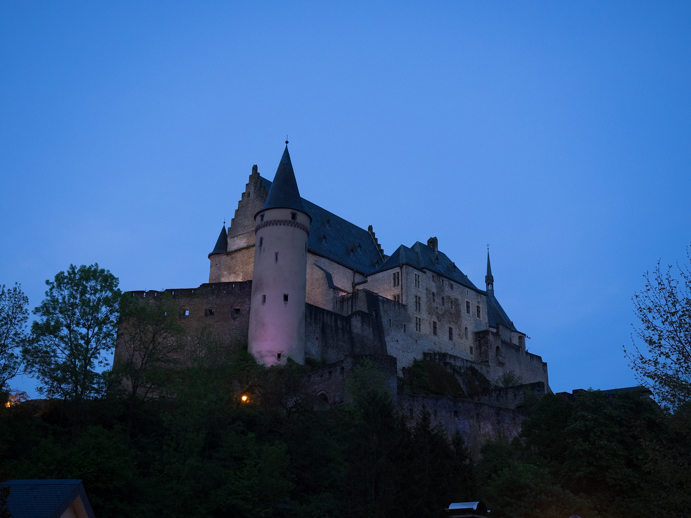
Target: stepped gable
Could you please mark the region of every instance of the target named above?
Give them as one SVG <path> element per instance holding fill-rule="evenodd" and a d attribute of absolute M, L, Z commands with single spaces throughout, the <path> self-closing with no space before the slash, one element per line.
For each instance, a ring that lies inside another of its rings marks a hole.
<path fill-rule="evenodd" d="M 377 247 L 371 234 L 367 231 L 306 200 L 301 198 L 302 211 L 308 214 L 312 220 L 308 242 L 308 249 L 313 253 L 324 257 L 363 274 L 370 274 L 379 268 L 384 260 Z M 272 182 L 265 178 L 261 177 L 264 188 L 269 192 L 268 203 L 271 196 Z"/>
<path fill-rule="evenodd" d="M 436 251 L 429 246 L 417 241 L 411 248 L 402 245 L 391 255 L 377 272 L 385 271 L 403 265 L 407 265 L 420 270 L 428 270 L 434 272 L 463 286 L 472 289 L 476 291 L 480 291 L 469 279 L 444 253 Z"/>

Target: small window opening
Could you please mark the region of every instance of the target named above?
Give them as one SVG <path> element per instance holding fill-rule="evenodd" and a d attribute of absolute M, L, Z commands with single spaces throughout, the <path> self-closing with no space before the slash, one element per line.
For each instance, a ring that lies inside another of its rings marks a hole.
<path fill-rule="evenodd" d="M 296 221 L 297 219 L 297 213 L 293 212 L 291 212 L 291 220 Z"/>
<path fill-rule="evenodd" d="M 466 301 L 466 313 L 469 314 L 470 314 L 470 302 L 468 301 Z"/>
<path fill-rule="evenodd" d="M 403 331 L 405 334 L 407 330 L 406 325 L 407 324 L 403 324 Z"/>
<path fill-rule="evenodd" d="M 481 307 L 482 306 L 478 305 L 476 307 L 476 314 L 477 318 L 481 318 Z"/>
<path fill-rule="evenodd" d="M 233 316 L 235 316 L 235 317 L 239 316 L 241 309 L 239 308 L 234 308 L 233 311 Z"/>
<path fill-rule="evenodd" d="M 442 296 L 441 301 L 442 306 L 445 306 L 445 297 L 443 297 Z"/>
<path fill-rule="evenodd" d="M 185 317 L 186 317 L 190 315 L 190 310 L 185 308 L 184 307 L 181 311 L 181 315 Z"/>
<path fill-rule="evenodd" d="M 265 215 L 263 214 L 261 215 L 260 216 L 260 222 L 263 222 L 264 220 Z"/>
<path fill-rule="evenodd" d="M 279 360 L 280 362 L 281 358 L 281 353 L 277 353 L 277 360 Z"/>
<path fill-rule="evenodd" d="M 288 294 L 284 294 L 283 297 L 284 302 L 288 302 Z"/>
<path fill-rule="evenodd" d="M 470 346 L 470 354 L 473 355 L 474 353 L 473 346 Z"/>
<path fill-rule="evenodd" d="M 469 328 L 465 327 L 464 332 L 465 339 L 468 339 L 469 335 L 468 329 Z"/>
<path fill-rule="evenodd" d="M 278 261 L 279 254 L 277 251 L 275 254 L 275 263 L 279 262 Z"/>
<path fill-rule="evenodd" d="M 456 410 L 454 410 L 453 413 L 454 417 L 458 417 L 459 415 L 458 411 Z"/>
<path fill-rule="evenodd" d="M 265 304 L 266 300 L 266 295 L 264 295 L 266 294 L 262 295 L 262 304 Z"/>
<path fill-rule="evenodd" d="M 342 377 L 344 374 L 344 368 L 345 367 L 341 366 L 339 372 Z"/>
<path fill-rule="evenodd" d="M 437 322 L 435 321 L 433 321 L 433 335 L 436 336 L 437 336 Z"/>
<path fill-rule="evenodd" d="M 436 302 L 436 293 L 432 292 L 432 301 L 433 303 Z"/>
<path fill-rule="evenodd" d="M 263 237 L 260 238 L 259 246 L 262 247 L 263 245 Z"/>
<path fill-rule="evenodd" d="M 215 315 L 215 311 L 213 308 L 209 308 L 205 310 L 205 316 L 208 317 L 212 317 Z"/>
<path fill-rule="evenodd" d="M 449 327 L 449 340 L 452 341 L 453 341 L 453 328 L 451 327 Z"/>

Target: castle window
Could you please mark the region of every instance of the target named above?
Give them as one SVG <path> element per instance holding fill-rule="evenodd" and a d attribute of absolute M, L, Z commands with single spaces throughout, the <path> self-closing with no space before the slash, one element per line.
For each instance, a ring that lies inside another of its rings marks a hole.
<path fill-rule="evenodd" d="M 441 301 L 442 306 L 445 306 L 445 297 L 443 297 L 442 296 Z"/>
<path fill-rule="evenodd" d="M 291 212 L 291 219 L 292 221 L 296 221 L 297 219 L 297 213 L 293 212 Z"/>
<path fill-rule="evenodd" d="M 454 410 L 453 413 L 454 417 L 459 417 L 459 414 L 457 410 Z"/>
<path fill-rule="evenodd" d="M 433 303 L 436 302 L 436 293 L 434 292 L 431 293 L 432 297 L 432 301 Z"/>
<path fill-rule="evenodd" d="M 470 346 L 470 354 L 473 355 L 474 353 L 473 346 Z"/>
<path fill-rule="evenodd" d="M 260 240 L 259 244 L 260 248 L 263 246 L 263 237 L 261 237 Z"/>
<path fill-rule="evenodd" d="M 401 298 L 400 294 L 396 294 L 392 296 L 394 297 L 393 298 L 394 302 L 400 303 L 401 302 Z"/>
<path fill-rule="evenodd" d="M 181 316 L 186 317 L 188 317 L 190 314 L 190 310 L 187 308 L 182 308 L 181 311 Z"/>
<path fill-rule="evenodd" d="M 481 318 L 481 307 L 482 306 L 478 305 L 476 307 L 476 314 L 477 318 Z"/>
<path fill-rule="evenodd" d="M 520 335 L 518 337 L 518 343 L 520 346 L 524 346 L 524 337 Z"/>
<path fill-rule="evenodd" d="M 275 254 L 275 263 L 279 262 L 278 261 L 279 254 L 277 251 Z"/>
<path fill-rule="evenodd" d="M 452 341 L 453 341 L 453 328 L 451 327 L 449 327 L 449 340 Z"/>
<path fill-rule="evenodd" d="M 466 326 L 464 330 L 465 339 L 468 339 L 469 335 L 468 329 Z"/>
<path fill-rule="evenodd" d="M 434 336 L 437 336 L 437 323 L 438 322 L 434 321 L 432 323 L 432 331 Z"/>
<path fill-rule="evenodd" d="M 264 220 L 265 215 L 263 214 L 261 215 L 260 216 L 260 222 L 263 222 Z"/>
<path fill-rule="evenodd" d="M 449 283 L 450 284 L 450 288 L 453 292 L 454 287 L 453 283 Z"/>
<path fill-rule="evenodd" d="M 435 275 L 432 275 L 432 282 L 435 282 L 436 278 Z"/>
<path fill-rule="evenodd" d="M 421 297 L 416 295 L 414 298 L 415 306 L 415 310 L 417 311 L 421 311 Z"/>
<path fill-rule="evenodd" d="M 239 308 L 234 308 L 233 311 L 233 316 L 236 317 L 240 315 L 241 309 Z"/>
<path fill-rule="evenodd" d="M 266 295 L 264 295 L 266 294 L 262 295 L 262 304 L 265 304 L 266 300 Z"/>
<path fill-rule="evenodd" d="M 403 324 L 403 332 L 406 333 L 406 324 Z"/>
<path fill-rule="evenodd" d="M 419 274 L 414 274 L 414 284 L 416 288 L 419 288 L 420 286 L 420 278 Z"/>
<path fill-rule="evenodd" d="M 342 377 L 344 374 L 344 368 L 345 367 L 341 366 L 339 372 Z"/>
<path fill-rule="evenodd" d="M 421 320 L 419 317 L 415 317 L 415 329 L 417 332 L 421 332 Z"/>
<path fill-rule="evenodd" d="M 330 221 L 328 218 L 325 222 L 325 226 L 326 228 L 330 228 Z"/>
<path fill-rule="evenodd" d="M 289 298 L 288 294 L 284 294 L 283 297 L 284 302 L 288 302 L 288 298 Z"/>
<path fill-rule="evenodd" d="M 400 272 L 394 272 L 393 275 L 393 287 L 396 287 L 400 285 Z"/>
<path fill-rule="evenodd" d="M 470 314 L 470 301 L 466 301 L 466 313 L 469 314 Z"/>
<path fill-rule="evenodd" d="M 444 286 L 444 280 L 442 277 L 441 281 L 441 285 Z"/>
<path fill-rule="evenodd" d="M 212 317 L 216 314 L 215 313 L 214 309 L 210 308 L 205 310 L 205 317 Z"/>
<path fill-rule="evenodd" d="M 277 360 L 279 360 L 280 362 L 281 358 L 281 353 L 277 353 Z"/>

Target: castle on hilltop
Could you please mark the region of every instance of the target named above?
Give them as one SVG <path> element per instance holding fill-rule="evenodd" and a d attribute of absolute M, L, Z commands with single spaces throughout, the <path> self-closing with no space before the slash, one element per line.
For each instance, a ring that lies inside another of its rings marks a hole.
<path fill-rule="evenodd" d="M 287 144 L 272 182 L 261 176 L 255 164 L 228 230 L 224 224 L 210 258 L 209 282 L 197 288 L 166 290 L 181 307 L 181 321 L 187 330 L 205 326 L 230 346 L 245 346 L 264 365 L 284 365 L 290 358 L 300 364 L 312 361 L 325 367 L 309 376 L 312 388 L 329 404 L 344 400 L 344 382 L 359 357 L 368 357 L 389 374 L 392 391 L 396 393 L 396 379 L 403 379 L 415 360 L 427 360 L 441 365 L 458 379 L 475 407 L 465 409 L 480 421 L 480 405 L 515 410 L 527 386 L 540 395 L 549 390 L 547 364 L 525 349 L 526 334 L 518 330 L 496 298 L 488 251 L 485 290 L 478 288 L 440 248 L 436 236 L 408 247 L 401 244 L 390 256 L 385 254 L 371 226 L 366 230 L 300 197 Z M 467 386 L 468 372 L 487 381 L 483 392 Z M 449 405 L 450 416 L 459 416 L 459 402 L 439 401 L 438 405 Z M 497 388 L 498 380 L 508 377 L 521 387 Z M 409 399 L 411 417 L 417 403 Z M 497 414 L 484 420 L 496 424 Z M 513 431 L 521 418 L 513 416 Z M 147 296 L 146 292 L 132 292 L 134 296 Z"/>
<path fill-rule="evenodd" d="M 409 247 L 402 245 L 389 256 L 384 253 L 371 226 L 365 230 L 300 197 L 287 145 L 272 182 L 261 176 L 254 166 L 228 230 L 224 226 L 210 257 L 209 284 L 252 282 L 248 335 L 249 349 L 256 358 L 267 365 L 282 364 L 290 357 L 300 364 L 308 358 L 334 363 L 347 355 L 370 354 L 390 355 L 396 359 L 399 372 L 427 354 L 443 354 L 457 364 L 471 363 L 491 381 L 512 370 L 525 383 L 548 382 L 547 367 L 540 357 L 525 351 L 525 334 L 517 329 L 496 298 L 488 252 L 485 290 L 477 288 L 455 263 L 439 250 L 437 238 L 430 238 L 426 244 L 418 242 Z"/>

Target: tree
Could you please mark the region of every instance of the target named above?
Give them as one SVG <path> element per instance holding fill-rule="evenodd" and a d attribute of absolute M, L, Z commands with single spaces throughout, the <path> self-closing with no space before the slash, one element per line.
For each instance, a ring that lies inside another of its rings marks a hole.
<path fill-rule="evenodd" d="M 644 289 L 633 296 L 634 312 L 639 322 L 639 326 L 634 326 L 631 349 L 624 347 L 625 353 L 641 381 L 652 390 L 659 402 L 672 411 L 691 401 L 691 269 L 691 245 L 687 250 L 688 265 L 677 265 L 678 279 L 673 274 L 673 267 L 662 268 L 659 261 L 652 275 L 647 271 L 644 277 L 646 281 Z M 636 339 L 643 341 L 640 346 Z"/>
<path fill-rule="evenodd" d="M 31 338 L 23 350 L 28 369 L 38 377 L 42 384 L 37 391 L 50 397 L 56 396 L 71 400 L 81 400 L 95 397 L 102 393 L 105 385 L 105 376 L 96 369 L 108 367 L 108 353 L 114 349 L 118 317 L 118 303 L 121 295 L 118 286 L 118 279 L 107 270 L 99 268 L 98 263 L 90 266 L 71 267 L 65 272 L 59 272 L 53 281 L 46 281 L 48 288 L 45 299 L 33 312 L 39 318 L 31 326 Z"/>
<path fill-rule="evenodd" d="M 118 334 L 118 345 L 113 372 L 116 378 L 120 379 L 128 393 L 129 405 L 129 419 L 130 425 L 136 400 L 143 402 L 150 398 L 161 388 L 166 376 L 166 372 L 179 366 L 179 354 L 182 346 L 180 336 L 183 330 L 178 320 L 179 307 L 173 303 L 172 296 L 165 294 L 155 299 L 141 299 L 131 294 L 124 294 L 120 302 L 120 322 Z"/>
<path fill-rule="evenodd" d="M 16 284 L 13 288 L 8 288 L 4 285 L 0 285 L 0 392 L 7 390 L 7 382 L 17 374 L 21 365 L 20 348 L 26 336 L 25 328 L 28 317 L 28 299 L 21 289 L 20 285 Z"/>

